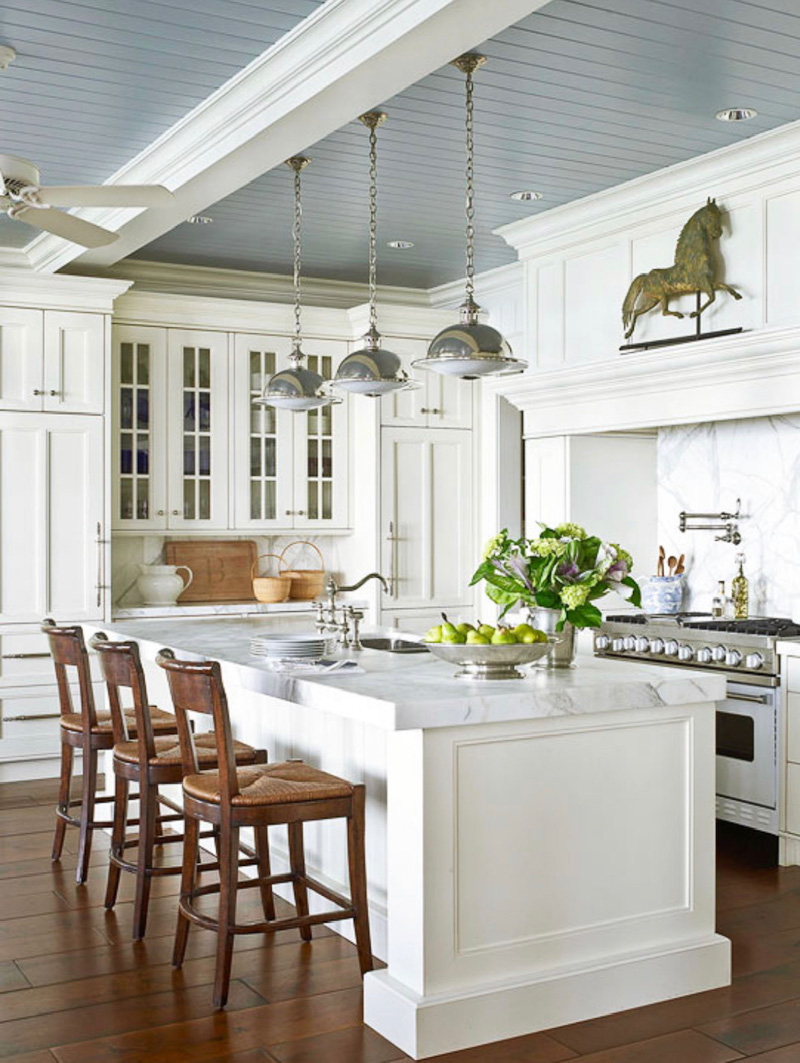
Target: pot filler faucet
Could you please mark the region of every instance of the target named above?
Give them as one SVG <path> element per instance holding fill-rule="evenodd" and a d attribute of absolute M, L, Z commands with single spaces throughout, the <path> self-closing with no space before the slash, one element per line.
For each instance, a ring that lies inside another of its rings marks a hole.
<path fill-rule="evenodd" d="M 348 605 L 343 606 L 341 610 L 341 619 L 337 618 L 337 608 L 336 597 L 339 592 L 351 592 L 357 590 L 370 580 L 378 580 L 387 594 L 389 593 L 389 586 L 386 579 L 380 573 L 374 572 L 367 575 L 353 585 L 339 586 L 333 578 L 329 577 L 326 583 L 326 590 L 328 597 L 327 609 L 322 601 L 316 603 L 316 627 L 318 632 L 323 633 L 327 632 L 336 634 L 336 641 L 339 646 L 356 650 L 362 649 L 359 636 L 359 625 L 364 616 L 363 612 Z M 351 639 L 350 632 L 351 621 L 353 625 L 353 634 Z"/>

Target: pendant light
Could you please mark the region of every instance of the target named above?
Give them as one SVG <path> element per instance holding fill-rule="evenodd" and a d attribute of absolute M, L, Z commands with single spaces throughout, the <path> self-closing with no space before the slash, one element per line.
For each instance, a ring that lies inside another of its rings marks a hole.
<path fill-rule="evenodd" d="M 417 360 L 413 364 L 442 374 L 471 379 L 487 375 L 508 375 L 521 372 L 527 367 L 527 362 L 514 357 L 508 343 L 497 330 L 479 320 L 479 307 L 474 300 L 474 141 L 473 73 L 487 61 L 483 55 L 464 54 L 452 62 L 466 77 L 466 198 L 465 203 L 466 225 L 466 298 L 460 309 L 461 321 L 441 331 L 432 341 L 425 358 Z"/>
<path fill-rule="evenodd" d="M 417 382 L 410 380 L 403 369 L 400 356 L 380 346 L 381 337 L 377 329 L 376 299 L 377 295 L 377 128 L 385 122 L 387 115 L 379 110 L 362 114 L 359 119 L 369 129 L 369 175 L 370 181 L 369 204 L 369 328 L 363 339 L 363 347 L 344 358 L 340 364 L 333 382 L 336 387 L 354 393 L 375 397 L 394 391 L 411 389 L 420 386 Z"/>
<path fill-rule="evenodd" d="M 302 216 L 301 193 L 301 173 L 311 160 L 304 156 L 294 156 L 285 162 L 294 172 L 293 266 L 295 331 L 292 351 L 289 357 L 289 368 L 274 374 L 267 382 L 260 398 L 253 401 L 255 405 L 266 405 L 298 412 L 310 410 L 343 401 L 329 393 L 328 384 L 323 377 L 304 366 L 305 357 L 301 345 L 301 232 Z"/>

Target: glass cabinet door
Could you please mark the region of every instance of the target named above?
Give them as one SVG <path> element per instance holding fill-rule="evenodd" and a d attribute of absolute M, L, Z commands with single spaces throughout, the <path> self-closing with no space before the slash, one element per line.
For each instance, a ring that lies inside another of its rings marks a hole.
<path fill-rule="evenodd" d="M 170 330 L 168 383 L 169 497 L 168 528 L 223 528 L 228 526 L 228 470 L 227 447 L 228 417 L 228 334 L 178 330 Z"/>
<path fill-rule="evenodd" d="M 113 337 L 112 374 L 112 522 L 114 529 L 164 529 L 167 525 L 165 427 L 166 395 L 166 329 L 131 326 L 115 326 Z"/>
<path fill-rule="evenodd" d="M 287 367 L 290 342 L 284 337 L 236 334 L 234 348 L 234 500 L 233 498 L 235 528 L 291 528 L 293 520 L 293 414 L 289 411 L 253 404 L 261 395 L 266 382 L 274 373 Z"/>
<path fill-rule="evenodd" d="M 349 503 L 348 490 L 348 421 L 349 397 L 343 403 L 295 415 L 295 481 L 294 528 L 344 528 L 348 526 Z M 340 342 L 325 340 L 309 340 L 306 346 L 308 367 L 328 379 L 332 378 L 339 363 L 346 353 L 346 345 Z M 362 398 L 363 403 L 371 403 L 376 400 Z"/>

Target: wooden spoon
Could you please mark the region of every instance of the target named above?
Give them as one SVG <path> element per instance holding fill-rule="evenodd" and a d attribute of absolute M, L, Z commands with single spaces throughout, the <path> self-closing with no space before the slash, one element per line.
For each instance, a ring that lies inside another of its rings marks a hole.
<path fill-rule="evenodd" d="M 684 573 L 685 569 L 684 563 L 685 559 L 685 554 L 681 554 L 678 560 L 677 565 L 675 572 L 676 576 Z"/>
<path fill-rule="evenodd" d="M 667 563 L 668 565 L 669 576 L 672 577 L 675 573 L 678 562 L 677 558 L 672 554 L 668 559 Z"/>
<path fill-rule="evenodd" d="M 657 566 L 657 576 L 662 577 L 664 576 L 664 567 L 665 551 L 663 545 L 659 547 L 659 554 Z"/>

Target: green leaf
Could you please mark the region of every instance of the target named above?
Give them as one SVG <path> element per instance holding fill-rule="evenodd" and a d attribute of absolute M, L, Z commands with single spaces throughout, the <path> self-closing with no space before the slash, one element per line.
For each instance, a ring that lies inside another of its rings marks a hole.
<path fill-rule="evenodd" d="M 621 583 L 632 589 L 632 592 L 628 599 L 634 607 L 641 607 L 641 590 L 638 584 L 630 575 L 622 579 Z"/>
<path fill-rule="evenodd" d="M 483 579 L 487 579 L 490 574 L 496 572 L 496 570 L 489 560 L 482 563 L 475 572 L 470 583 L 471 587 Z"/>
<path fill-rule="evenodd" d="M 510 606 L 519 601 L 520 597 L 519 592 L 513 592 L 505 591 L 493 585 L 486 586 L 486 594 L 495 604 Z"/>
<path fill-rule="evenodd" d="M 537 605 L 543 608 L 562 609 L 562 603 L 559 595 L 555 590 L 546 588 L 537 589 L 535 597 Z"/>
<path fill-rule="evenodd" d="M 585 603 L 573 610 L 567 610 L 566 614 L 567 620 L 577 628 L 596 628 L 601 626 L 602 620 L 602 613 L 594 606 L 588 603 Z"/>

